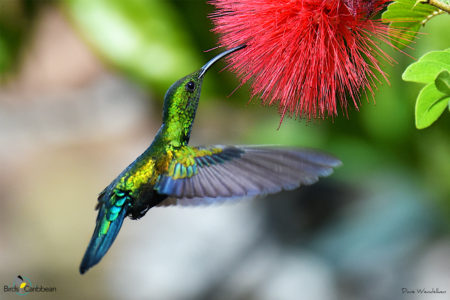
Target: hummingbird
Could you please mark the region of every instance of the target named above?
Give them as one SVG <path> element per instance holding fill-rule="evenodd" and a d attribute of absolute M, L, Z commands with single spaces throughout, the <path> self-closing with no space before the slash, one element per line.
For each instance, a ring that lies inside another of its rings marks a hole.
<path fill-rule="evenodd" d="M 316 182 L 319 176 L 328 176 L 341 162 L 331 155 L 314 150 L 265 146 L 247 146 L 217 145 L 192 147 L 188 144 L 199 101 L 204 76 L 211 66 L 224 57 L 246 47 L 242 45 L 223 52 L 213 58 L 198 70 L 176 81 L 165 94 L 163 107 L 162 124 L 150 146 L 99 194 L 96 208 L 98 212 L 95 229 L 79 269 L 81 275 L 101 260 L 113 243 L 125 218 L 138 219 L 144 216 L 151 207 L 158 206 L 167 206 L 171 205 L 192 206 L 220 203 L 226 200 L 275 193 L 284 190 L 289 190 Z"/>

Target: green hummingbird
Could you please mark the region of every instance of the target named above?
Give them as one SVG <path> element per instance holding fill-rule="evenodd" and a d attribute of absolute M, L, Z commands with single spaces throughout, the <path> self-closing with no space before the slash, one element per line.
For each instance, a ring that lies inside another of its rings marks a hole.
<path fill-rule="evenodd" d="M 199 70 L 188 75 L 175 82 L 167 91 L 164 100 L 162 125 L 150 146 L 99 194 L 97 207 L 98 211 L 95 229 L 79 269 L 82 274 L 100 261 L 115 240 L 125 218 L 138 219 L 145 215 L 148 210 L 154 206 L 181 205 L 205 205 L 243 197 L 274 193 L 284 190 L 291 190 L 305 184 L 311 184 L 317 181 L 319 176 L 329 176 L 335 166 L 341 165 L 339 160 L 327 154 L 308 149 L 280 148 L 268 146 L 230 146 L 218 145 L 198 147 L 187 146 L 198 105 L 204 75 L 213 64 L 222 58 L 245 47 L 245 44 L 223 52 L 209 61 Z"/>

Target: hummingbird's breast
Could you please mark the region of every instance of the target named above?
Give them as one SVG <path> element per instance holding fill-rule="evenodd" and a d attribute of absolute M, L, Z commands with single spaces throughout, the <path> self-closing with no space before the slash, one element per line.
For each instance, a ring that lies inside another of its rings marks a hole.
<path fill-rule="evenodd" d="M 157 176 L 155 170 L 156 162 L 153 158 L 148 158 L 143 160 L 135 162 L 135 165 L 130 168 L 121 178 L 118 184 L 118 188 L 124 190 L 128 191 L 132 193 L 140 188 L 145 185 L 152 185 L 156 182 Z"/>
<path fill-rule="evenodd" d="M 159 195 L 153 188 L 162 173 L 163 174 L 167 171 L 169 163 L 172 159 L 173 155 L 172 151 L 163 148 L 161 149 L 149 149 L 145 152 L 125 170 L 116 185 L 116 189 L 130 196 L 130 205 L 129 216 L 133 219 L 141 218 L 150 208 L 158 204 L 168 196 L 164 195 Z"/>

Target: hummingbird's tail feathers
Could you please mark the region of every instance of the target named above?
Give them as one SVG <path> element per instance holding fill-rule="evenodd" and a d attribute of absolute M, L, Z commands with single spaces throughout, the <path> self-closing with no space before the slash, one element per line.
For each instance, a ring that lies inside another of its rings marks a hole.
<path fill-rule="evenodd" d="M 117 206 L 113 205 L 112 207 L 107 208 L 107 203 L 102 203 L 100 206 L 99 212 L 95 229 L 92 237 L 84 256 L 79 269 L 80 273 L 83 274 L 90 268 L 99 262 L 106 253 L 114 241 L 122 225 L 123 221 L 127 215 L 128 205 L 124 205 L 120 207 L 120 211 L 111 213 L 112 210 L 117 209 Z"/>
<path fill-rule="evenodd" d="M 204 205 L 223 202 L 225 200 L 275 193 L 284 190 L 291 190 L 303 185 L 308 185 L 316 182 L 321 177 L 328 176 L 333 172 L 333 168 L 338 166 L 342 163 L 332 156 L 315 150 L 288 148 L 236 146 L 214 146 L 205 148 L 194 148 L 197 154 L 194 158 L 195 166 L 177 166 L 182 162 L 176 162 L 172 175 L 170 172 L 161 177 L 155 188 L 160 193 L 166 194 L 170 197 L 160 205 Z M 190 172 L 189 168 L 195 170 Z"/>

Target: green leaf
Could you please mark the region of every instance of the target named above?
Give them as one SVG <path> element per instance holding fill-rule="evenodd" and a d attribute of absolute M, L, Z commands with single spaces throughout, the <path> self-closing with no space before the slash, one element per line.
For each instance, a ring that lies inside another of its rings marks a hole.
<path fill-rule="evenodd" d="M 436 51 L 428 52 L 423 56 L 416 62 L 408 66 L 402 75 L 402 80 L 423 83 L 429 83 L 434 81 L 439 73 L 446 70 L 450 70 L 450 48 L 442 51 Z"/>
<path fill-rule="evenodd" d="M 438 90 L 443 93 L 449 96 L 450 96 L 450 73 L 446 70 L 444 71 L 443 71 L 436 77 L 435 84 Z"/>
<path fill-rule="evenodd" d="M 393 40 L 392 38 L 393 45 L 401 49 L 407 46 L 415 37 L 423 22 L 429 18 L 438 9 L 428 4 L 422 3 L 416 0 L 398 0 L 391 3 L 382 15 L 383 21 L 390 23 L 389 27 Z"/>
<path fill-rule="evenodd" d="M 436 121 L 443 112 L 447 106 L 450 99 L 450 97 L 443 94 L 437 89 L 434 83 L 430 83 L 423 88 L 420 92 L 418 96 L 415 109 L 416 127 L 419 129 L 423 129 L 429 126 Z"/>

